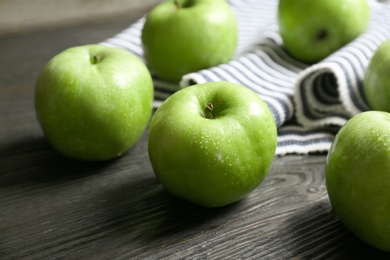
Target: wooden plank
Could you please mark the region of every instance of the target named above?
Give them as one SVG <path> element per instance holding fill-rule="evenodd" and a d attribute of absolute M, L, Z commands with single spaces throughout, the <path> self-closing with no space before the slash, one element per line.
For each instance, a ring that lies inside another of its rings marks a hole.
<path fill-rule="evenodd" d="M 71 46 L 99 42 L 125 28 L 140 16 L 132 16 L 125 20 L 113 21 L 103 24 L 91 24 L 53 30 L 37 31 L 0 38 L 0 144 L 0 259 L 218 259 L 340 259 L 363 258 L 377 259 L 389 257 L 389 255 L 367 246 L 349 232 L 333 215 L 327 196 L 324 177 L 326 155 L 288 156 L 275 159 L 272 168 L 264 182 L 244 200 L 226 207 L 214 209 L 202 208 L 175 198 L 167 193 L 154 177 L 147 153 L 147 130 L 136 145 L 121 158 L 106 163 L 83 163 L 64 158 L 54 151 L 45 139 L 35 119 L 33 98 L 35 81 L 45 63 L 58 52 Z"/>
<path fill-rule="evenodd" d="M 8 33 L 21 32 L 39 28 L 60 27 L 89 22 L 95 22 L 115 19 L 133 15 L 135 13 L 144 13 L 145 7 L 155 5 L 162 0 L 103 0 L 47 0 L 2 0 L 0 3 L 0 35 Z M 387 2 L 390 0 L 377 0 L 380 2 Z"/>
<path fill-rule="evenodd" d="M 48 28 L 68 26 L 88 22 L 99 22 L 103 23 L 106 21 L 131 16 L 138 13 L 144 13 L 148 7 L 157 4 L 161 0 L 145 0 L 141 1 L 135 0 L 105 0 L 103 1 L 97 0 L 14 0 L 2 0 L 0 3 L 0 35 L 8 33 L 22 32 L 39 28 Z"/>

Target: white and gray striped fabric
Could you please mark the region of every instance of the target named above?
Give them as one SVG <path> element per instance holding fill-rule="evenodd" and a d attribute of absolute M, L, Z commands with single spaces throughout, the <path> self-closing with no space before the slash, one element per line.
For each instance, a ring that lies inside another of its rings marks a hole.
<path fill-rule="evenodd" d="M 194 84 L 222 80 L 239 83 L 257 92 L 268 105 L 274 116 L 278 129 L 278 145 L 276 155 L 319 153 L 327 152 L 338 130 L 351 116 L 369 109 L 362 90 L 362 80 L 369 61 L 378 46 L 384 41 L 390 37 L 390 4 L 379 3 L 373 0 L 369 0 L 371 11 L 371 19 L 367 31 L 356 39 L 325 59 L 314 65 L 304 64 L 291 57 L 284 49 L 282 40 L 279 34 L 276 18 L 278 0 L 228 0 L 237 17 L 239 29 L 239 42 L 235 58 L 229 63 L 185 75 L 179 85 L 163 82 L 154 76 L 155 90 L 155 107 L 159 106 L 163 100 L 182 87 Z M 135 54 L 144 61 L 140 37 L 145 18 L 143 17 L 123 31 L 100 43 L 107 46 L 123 48 Z"/>

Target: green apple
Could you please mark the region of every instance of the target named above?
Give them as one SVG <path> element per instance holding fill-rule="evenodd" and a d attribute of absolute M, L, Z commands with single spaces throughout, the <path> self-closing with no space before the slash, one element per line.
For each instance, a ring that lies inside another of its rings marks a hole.
<path fill-rule="evenodd" d="M 177 196 L 205 207 L 217 207 L 227 205 L 239 200 L 257 187 L 265 177 L 273 160 L 277 143 L 277 133 L 275 121 L 267 105 L 259 96 L 249 89 L 241 85 L 227 82 L 209 82 L 202 84 L 194 85 L 180 90 L 168 98 L 157 110 L 151 120 L 148 139 L 148 148 L 150 160 L 156 177 L 168 191 Z"/>
<path fill-rule="evenodd" d="M 152 9 L 147 16 L 142 32 L 142 41 L 144 52 L 144 56 L 151 71 L 164 80 L 174 82 L 179 82 L 182 76 L 191 72 L 196 71 L 227 62 L 232 58 L 236 50 L 238 34 L 236 18 L 230 7 L 225 0 L 168 0 L 159 4 Z"/>
<path fill-rule="evenodd" d="M 330 201 L 334 212 L 349 229 L 368 244 L 382 250 L 390 251 L 390 113 L 378 111 L 367 111 L 352 117 L 341 129 L 336 136 L 328 155 L 326 169 L 326 184 Z"/>
<path fill-rule="evenodd" d="M 390 112 L 390 74 L 389 76 L 390 68 L 390 40 L 387 40 L 379 46 L 369 63 L 367 70 L 365 74 L 364 82 L 363 86 L 364 92 L 371 109 L 375 110 L 379 110 L 383 111 Z"/>
<path fill-rule="evenodd" d="M 83 160 L 107 160 L 119 156 L 132 147 L 142 134 L 148 123 L 152 113 L 153 97 L 153 84 L 150 73 L 144 63 L 137 57 L 123 50 L 99 45 L 84 45 L 70 48 L 54 56 L 43 69 L 36 83 L 35 98 L 35 108 L 38 121 L 45 135 L 54 148 L 67 157 Z"/>
<path fill-rule="evenodd" d="M 319 61 L 323 59 L 343 46 L 364 32 L 368 23 L 370 14 L 370 8 L 366 0 L 279 0 L 278 11 L 278 21 L 280 33 L 287 51 L 298 59 L 305 62 L 312 63 Z"/>

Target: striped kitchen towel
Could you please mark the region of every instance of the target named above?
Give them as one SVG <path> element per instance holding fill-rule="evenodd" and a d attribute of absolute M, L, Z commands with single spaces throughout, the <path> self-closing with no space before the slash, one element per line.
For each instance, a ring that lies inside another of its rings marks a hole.
<path fill-rule="evenodd" d="M 159 106 L 163 100 L 182 87 L 199 83 L 224 80 L 241 84 L 257 92 L 269 106 L 278 127 L 278 143 L 276 154 L 280 155 L 291 154 L 326 153 L 329 149 L 335 135 L 341 126 L 353 115 L 369 109 L 362 90 L 362 80 L 369 61 L 378 46 L 384 41 L 390 37 L 390 4 L 380 3 L 373 0 L 369 0 L 371 11 L 371 20 L 366 32 L 350 43 L 318 63 L 310 65 L 301 62 L 291 57 L 284 49 L 282 40 L 279 34 L 276 18 L 277 14 L 277 0 L 228 0 L 237 17 L 239 29 L 239 39 L 235 58 L 228 63 L 185 75 L 180 83 L 176 85 L 162 81 L 154 76 L 155 90 L 155 107 Z M 122 48 L 135 54 L 143 60 L 143 54 L 141 42 L 141 32 L 145 18 L 144 16 L 127 29 L 100 43 L 108 46 Z"/>

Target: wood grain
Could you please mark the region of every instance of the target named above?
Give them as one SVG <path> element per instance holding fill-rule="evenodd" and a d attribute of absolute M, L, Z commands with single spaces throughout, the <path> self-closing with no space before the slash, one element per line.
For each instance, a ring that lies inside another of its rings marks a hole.
<path fill-rule="evenodd" d="M 271 170 L 262 184 L 246 198 L 239 202 L 223 208 L 207 209 L 179 200 L 167 193 L 154 177 L 147 153 L 147 130 L 135 146 L 121 158 L 103 163 L 84 163 L 64 158 L 52 149 L 44 137 L 35 119 L 33 98 L 35 81 L 44 64 L 54 55 L 67 47 L 100 41 L 124 29 L 138 17 L 134 16 L 127 20 L 98 24 L 83 25 L 57 30 L 42 30 L 0 38 L 0 134 L 0 259 L 357 259 L 387 259 L 389 255 L 365 245 L 345 228 L 333 214 L 327 196 L 324 177 L 326 155 L 288 156 L 275 158 Z"/>
<path fill-rule="evenodd" d="M 0 35 L 18 32 L 25 32 L 33 29 L 44 28 L 55 28 L 85 23 L 94 23 L 121 19 L 143 13 L 151 6 L 161 1 L 159 0 L 145 0 L 141 1 L 135 0 L 69 0 L 65 1 L 51 0 L 2 0 L 0 3 Z"/>

